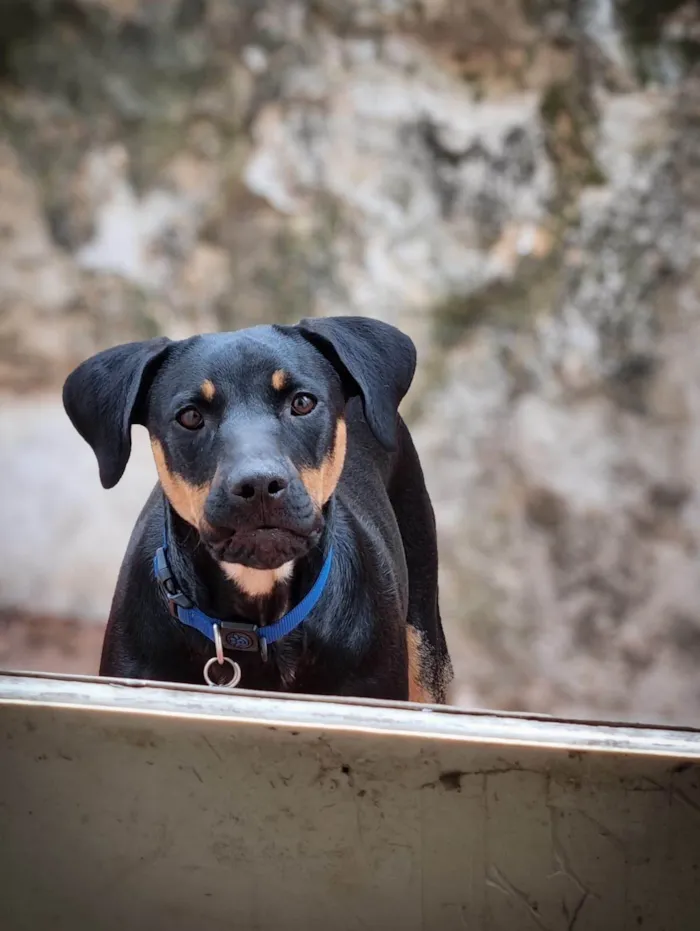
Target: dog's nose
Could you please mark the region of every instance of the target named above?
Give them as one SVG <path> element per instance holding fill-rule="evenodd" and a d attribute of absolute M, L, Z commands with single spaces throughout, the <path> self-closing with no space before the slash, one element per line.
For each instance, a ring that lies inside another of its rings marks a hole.
<path fill-rule="evenodd" d="M 289 485 L 289 480 L 284 475 L 273 473 L 250 473 L 234 480 L 231 491 L 234 496 L 247 501 L 272 499 L 277 500 L 283 497 Z"/>

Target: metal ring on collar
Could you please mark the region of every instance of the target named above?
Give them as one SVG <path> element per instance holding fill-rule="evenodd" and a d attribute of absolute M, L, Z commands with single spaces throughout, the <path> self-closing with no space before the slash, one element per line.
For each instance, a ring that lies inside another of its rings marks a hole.
<path fill-rule="evenodd" d="M 216 655 L 216 659 L 219 664 L 223 664 L 225 659 L 222 640 L 221 632 L 219 624 L 213 624 L 213 630 Z"/>
<path fill-rule="evenodd" d="M 203 677 L 208 685 L 214 687 L 222 687 L 235 688 L 239 683 L 241 679 L 241 669 L 238 663 L 227 657 L 223 657 L 223 663 L 218 663 L 217 657 L 212 657 L 206 663 L 203 670 Z M 232 669 L 232 679 L 228 682 L 217 682 L 212 679 L 210 675 L 210 669 L 215 662 L 218 665 L 229 664 Z"/>

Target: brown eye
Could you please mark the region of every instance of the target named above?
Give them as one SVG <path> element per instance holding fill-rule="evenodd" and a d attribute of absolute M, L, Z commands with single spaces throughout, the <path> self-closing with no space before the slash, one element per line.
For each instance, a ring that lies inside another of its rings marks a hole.
<path fill-rule="evenodd" d="M 292 401 L 292 412 L 294 415 L 301 416 L 308 414 L 315 408 L 318 400 L 309 394 L 304 393 L 300 393 L 295 395 Z"/>
<path fill-rule="evenodd" d="M 176 417 L 177 420 L 180 425 L 189 430 L 196 430 L 202 427 L 204 422 L 203 418 L 199 411 L 193 407 L 188 407 L 179 412 Z"/>

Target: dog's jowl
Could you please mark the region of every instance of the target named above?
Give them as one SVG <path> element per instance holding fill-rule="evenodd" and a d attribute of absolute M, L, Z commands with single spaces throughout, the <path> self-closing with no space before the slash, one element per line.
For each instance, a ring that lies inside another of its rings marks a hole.
<path fill-rule="evenodd" d="M 103 646 L 100 674 L 187 683 L 240 684 L 247 688 L 442 703 L 452 671 L 438 611 L 436 527 L 418 456 L 398 408 L 413 379 L 416 352 L 410 339 L 392 326 L 363 317 L 308 319 L 295 326 L 267 326 L 176 341 L 161 338 L 118 346 L 88 359 L 69 376 L 64 387 L 64 405 L 73 424 L 95 452 L 102 484 L 109 489 L 120 480 L 130 456 L 132 424 L 144 425 L 149 433 L 159 480 L 136 523 L 119 576 Z"/>

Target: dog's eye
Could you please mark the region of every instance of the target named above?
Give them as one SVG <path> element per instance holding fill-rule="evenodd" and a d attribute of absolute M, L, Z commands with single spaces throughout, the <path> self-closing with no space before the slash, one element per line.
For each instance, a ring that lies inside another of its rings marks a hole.
<path fill-rule="evenodd" d="M 203 418 L 199 411 L 194 407 L 187 407 L 182 410 L 176 415 L 176 419 L 180 425 L 189 430 L 195 430 L 199 429 L 203 426 L 204 422 Z"/>
<path fill-rule="evenodd" d="M 305 393 L 299 393 L 294 396 L 291 406 L 293 415 L 302 416 L 308 414 L 316 407 L 317 401 L 312 395 Z"/>

